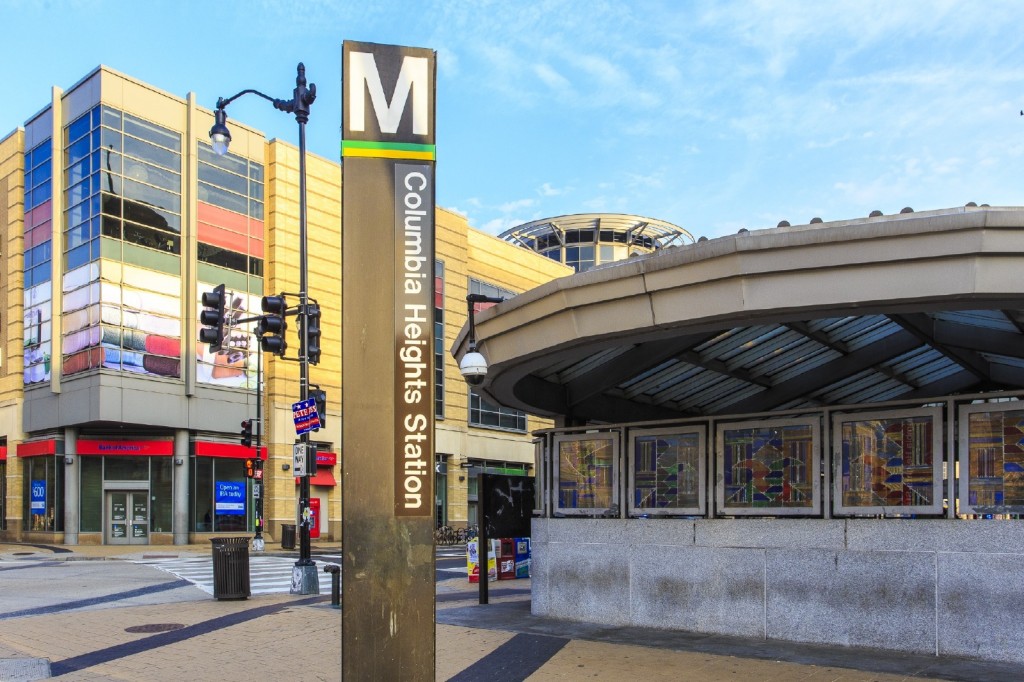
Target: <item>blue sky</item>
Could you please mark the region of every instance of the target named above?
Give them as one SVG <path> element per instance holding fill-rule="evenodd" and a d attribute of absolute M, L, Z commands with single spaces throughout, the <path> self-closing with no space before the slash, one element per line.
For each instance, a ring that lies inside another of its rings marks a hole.
<path fill-rule="evenodd" d="M 921 211 L 976 203 L 1022 205 L 1024 173 L 1024 4 L 1013 0 L 806 2 L 801 1 L 683 2 L 545 0 L 530 2 L 264 0 L 243 2 L 68 0 L 0 0 L 6 35 L 0 46 L 5 74 L 0 83 L 0 136 L 19 126 L 49 100 L 51 86 L 68 88 L 101 63 L 183 97 L 193 91 L 204 106 L 249 86 L 279 97 L 290 96 L 299 60 L 319 91 L 306 132 L 309 151 L 338 160 L 340 117 L 340 49 L 344 39 L 434 48 L 438 53 L 438 205 L 466 214 L 473 226 L 494 233 L 522 222 L 571 213 L 622 212 L 658 218 L 709 237 L 775 226 L 782 218 L 799 225 L 818 215 L 826 221 L 861 217 L 878 208 L 888 215 L 908 206 Z M 231 105 L 230 115 L 281 139 L 298 142 L 294 120 L 251 96 Z"/>

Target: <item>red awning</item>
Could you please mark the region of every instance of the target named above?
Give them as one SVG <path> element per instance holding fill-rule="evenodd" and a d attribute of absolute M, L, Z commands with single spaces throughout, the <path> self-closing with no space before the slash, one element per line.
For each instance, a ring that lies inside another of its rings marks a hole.
<path fill-rule="evenodd" d="M 311 485 L 332 486 L 336 486 L 337 482 L 331 469 L 321 469 L 309 479 Z M 297 486 L 300 483 L 301 477 L 295 477 L 295 482 Z"/>

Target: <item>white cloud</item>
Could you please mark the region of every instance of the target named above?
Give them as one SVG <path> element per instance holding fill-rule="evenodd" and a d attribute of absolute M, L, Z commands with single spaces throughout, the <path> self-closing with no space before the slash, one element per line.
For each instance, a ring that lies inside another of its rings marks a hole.
<path fill-rule="evenodd" d="M 564 188 L 557 188 L 545 181 L 537 191 L 540 196 L 545 197 L 550 197 L 559 196 L 565 194 L 572 189 L 568 187 Z"/>
<path fill-rule="evenodd" d="M 531 198 L 524 198 L 502 204 L 497 208 L 504 213 L 510 213 L 534 206 L 537 202 Z"/>

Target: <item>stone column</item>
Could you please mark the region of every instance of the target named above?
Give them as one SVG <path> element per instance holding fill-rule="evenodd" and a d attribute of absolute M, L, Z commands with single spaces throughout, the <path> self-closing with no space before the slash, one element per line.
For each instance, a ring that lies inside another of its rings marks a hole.
<path fill-rule="evenodd" d="M 65 453 L 63 457 L 58 456 L 58 466 L 62 466 L 64 470 L 64 539 L 63 543 L 67 545 L 77 545 L 79 541 L 80 519 L 80 484 L 81 473 L 80 458 L 77 453 L 77 432 L 75 428 L 69 427 L 65 429 L 64 448 Z M 65 464 L 65 460 L 70 458 L 71 464 Z"/>
<path fill-rule="evenodd" d="M 189 472 L 190 468 L 189 447 L 189 430 L 176 430 L 174 440 L 173 493 L 172 522 L 173 545 L 189 545 L 189 529 L 188 525 L 189 515 Z"/>

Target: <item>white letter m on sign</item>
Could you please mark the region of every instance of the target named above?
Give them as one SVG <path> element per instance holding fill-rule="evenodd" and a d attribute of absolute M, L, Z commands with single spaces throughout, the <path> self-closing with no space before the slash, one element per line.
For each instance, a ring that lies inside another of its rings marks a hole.
<path fill-rule="evenodd" d="M 397 132 L 410 92 L 412 92 L 412 107 L 413 134 L 422 135 L 428 134 L 429 127 L 428 114 L 428 87 L 429 83 L 428 60 L 424 58 L 405 56 L 402 65 L 390 106 L 387 101 L 373 53 L 350 52 L 349 72 L 350 130 L 360 132 L 365 131 L 365 98 L 363 94 L 363 82 L 366 85 L 381 132 L 393 134 Z"/>

